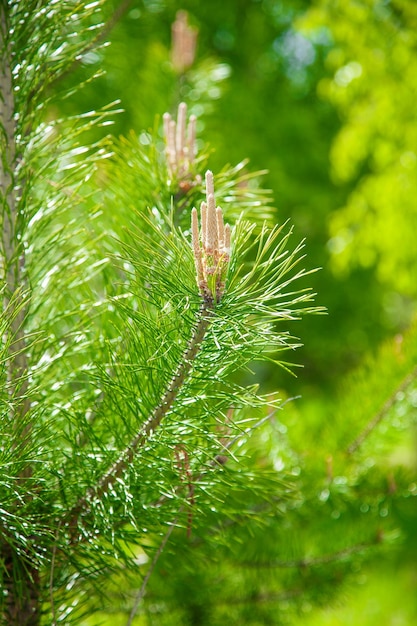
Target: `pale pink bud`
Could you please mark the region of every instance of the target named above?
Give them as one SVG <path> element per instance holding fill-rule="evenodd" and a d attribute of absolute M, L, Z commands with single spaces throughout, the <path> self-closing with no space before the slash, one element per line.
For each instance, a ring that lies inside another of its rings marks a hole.
<path fill-rule="evenodd" d="M 186 104 L 182 102 L 178 108 L 177 124 L 176 135 L 176 143 L 177 159 L 182 159 L 184 155 L 185 142 L 186 128 L 186 118 L 187 108 Z"/>
<path fill-rule="evenodd" d="M 201 231 L 202 231 L 201 235 L 202 243 L 204 248 L 206 247 L 207 239 L 207 204 L 203 201 L 201 204 Z"/>
<path fill-rule="evenodd" d="M 175 21 L 172 26 L 172 48 L 171 55 L 173 66 L 178 72 L 182 72 L 192 65 L 194 61 L 198 33 L 197 29 L 190 27 L 188 23 L 188 14 L 184 11 L 178 11 Z"/>
<path fill-rule="evenodd" d="M 204 278 L 204 270 L 202 261 L 202 257 L 199 239 L 199 235 L 198 218 L 197 210 L 194 208 L 192 209 L 191 218 L 192 242 L 194 258 L 197 275 L 197 282 L 200 283 Z"/>
<path fill-rule="evenodd" d="M 209 170 L 208 169 L 205 176 L 206 186 L 206 196 L 208 200 L 209 195 L 212 195 L 214 200 L 214 188 L 213 173 Z"/>
<path fill-rule="evenodd" d="M 218 236 L 216 215 L 215 202 L 213 194 L 209 194 L 207 198 L 207 226 L 206 245 L 208 254 L 213 254 L 218 248 Z"/>
<path fill-rule="evenodd" d="M 216 209 L 217 233 L 218 231 L 218 241 L 219 249 L 221 249 L 224 245 L 224 223 L 222 209 L 218 206 Z"/>

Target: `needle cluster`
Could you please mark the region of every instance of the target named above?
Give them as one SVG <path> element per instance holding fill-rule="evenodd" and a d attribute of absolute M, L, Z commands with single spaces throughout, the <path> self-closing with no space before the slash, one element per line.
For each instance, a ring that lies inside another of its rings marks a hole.
<path fill-rule="evenodd" d="M 206 201 L 202 201 L 200 210 L 201 230 L 199 229 L 198 214 L 196 208 L 192 209 L 191 219 L 193 252 L 195 262 L 198 286 L 205 301 L 214 303 L 219 302 L 224 293 L 226 276 L 230 257 L 230 244 L 231 232 L 229 224 L 224 224 L 222 208 L 216 206 L 214 194 L 214 188 L 213 175 L 211 171 L 206 171 Z"/>

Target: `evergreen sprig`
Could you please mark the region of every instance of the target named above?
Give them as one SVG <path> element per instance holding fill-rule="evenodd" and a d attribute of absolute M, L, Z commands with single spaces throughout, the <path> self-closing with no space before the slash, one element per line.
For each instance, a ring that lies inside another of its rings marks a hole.
<path fill-rule="evenodd" d="M 292 491 L 276 472 L 255 472 L 245 453 L 249 439 L 280 405 L 278 394 L 263 394 L 256 383 L 240 383 L 237 375 L 263 359 L 282 365 L 280 351 L 296 348 L 297 342 L 280 325 L 313 310 L 309 305 L 312 295 L 291 285 L 306 273 L 297 269 L 301 247 L 288 250 L 289 232 L 260 223 L 269 213 L 265 193 L 254 185 L 246 195 L 241 188 L 253 180 L 240 165 L 220 174 L 218 202 L 224 203 L 227 220 L 240 216 L 231 233 L 219 220 L 216 241 L 202 235 L 207 290 L 198 287 L 190 233 L 192 209 L 205 197 L 203 183 L 207 153 L 191 158 L 186 170 L 170 171 L 157 133 L 142 145 L 134 139 L 118 146 L 106 139 L 92 146 L 83 144 L 86 131 L 107 121 L 114 108 L 53 122 L 45 121 L 49 99 L 48 88 L 86 47 L 99 5 L 49 1 L 28 3 L 10 2 L 1 4 L 1 139 L 2 273 L 1 418 L 2 450 L 0 552 L 2 567 L 2 619 L 8 624 L 77 623 L 96 605 L 105 606 L 107 588 L 138 573 L 138 556 L 158 550 L 157 539 L 169 528 L 203 529 L 205 523 L 256 517 L 267 499 L 275 512 Z M 213 194 L 208 190 L 207 203 L 215 209 Z"/>

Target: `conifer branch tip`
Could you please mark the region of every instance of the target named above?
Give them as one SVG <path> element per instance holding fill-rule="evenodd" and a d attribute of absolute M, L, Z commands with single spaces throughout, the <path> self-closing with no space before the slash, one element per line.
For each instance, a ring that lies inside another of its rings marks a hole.
<path fill-rule="evenodd" d="M 192 208 L 191 219 L 192 244 L 196 270 L 197 283 L 201 294 L 206 302 L 213 303 L 219 302 L 224 294 L 226 277 L 230 256 L 230 245 L 231 233 L 230 226 L 224 223 L 222 208 L 216 206 L 214 192 L 214 181 L 212 171 L 206 171 L 206 202 L 202 201 L 200 213 L 201 232 L 199 232 L 198 216 L 196 208 Z"/>
<path fill-rule="evenodd" d="M 192 186 L 196 183 L 189 180 L 193 178 L 192 171 L 197 152 L 196 145 L 196 116 L 191 114 L 187 124 L 187 105 L 182 101 L 178 107 L 176 122 L 168 112 L 164 113 L 163 118 L 163 126 L 165 142 L 165 152 L 169 174 L 170 178 L 184 183 L 186 181 Z M 196 177 L 196 182 L 201 181 L 200 177 Z"/>

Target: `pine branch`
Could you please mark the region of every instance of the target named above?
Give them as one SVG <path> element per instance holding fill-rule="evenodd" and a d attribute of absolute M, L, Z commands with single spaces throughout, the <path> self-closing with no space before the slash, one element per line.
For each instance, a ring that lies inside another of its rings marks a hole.
<path fill-rule="evenodd" d="M 116 481 L 132 461 L 140 449 L 159 427 L 164 418 L 168 413 L 192 368 L 194 360 L 204 339 L 212 318 L 214 309 L 212 300 L 204 300 L 198 314 L 198 321 L 188 345 L 182 357 L 181 361 L 160 402 L 146 422 L 142 426 L 138 432 L 122 452 L 117 460 L 100 479 L 94 488 L 90 488 L 85 496 L 80 499 L 72 509 L 68 517 L 69 521 L 68 525 L 72 533 L 72 541 L 76 544 L 75 530 L 77 523 L 89 510 L 91 501 L 95 498 L 101 498 Z"/>
<path fill-rule="evenodd" d="M 138 609 L 140 603 L 145 593 L 147 585 L 154 571 L 158 561 L 178 521 L 180 515 L 184 509 L 183 505 L 179 511 L 178 515 L 170 525 L 161 542 L 154 556 L 137 594 L 126 626 L 131 626 Z M 211 463 L 214 466 L 224 465 L 227 461 L 225 454 L 237 441 L 270 420 L 276 414 L 276 409 L 260 420 L 254 425 L 246 429 L 239 435 L 227 442 L 223 443 L 222 448 L 222 452 L 215 456 Z M 193 479 L 193 485 L 202 480 L 206 476 L 202 471 L 197 477 Z M 157 504 L 161 505 L 166 498 L 161 498 Z M 285 402 L 289 402 L 295 398 L 290 398 Z"/>
<path fill-rule="evenodd" d="M 410 374 L 406 376 L 400 384 L 386 401 L 380 410 L 370 421 L 358 436 L 347 448 L 346 453 L 349 455 L 353 454 L 386 416 L 390 410 L 396 403 L 398 394 L 405 391 L 409 386 L 417 377 L 417 366 Z"/>
<path fill-rule="evenodd" d="M 254 568 L 280 568 L 287 569 L 296 568 L 303 569 L 331 563 L 341 561 L 354 554 L 361 553 L 370 549 L 381 542 L 381 536 L 378 534 L 373 541 L 350 546 L 336 552 L 316 557 L 307 557 L 299 559 L 284 561 L 271 561 L 263 563 L 255 561 L 251 562 L 240 562 L 239 565 L 242 566 Z"/>
<path fill-rule="evenodd" d="M 264 593 L 252 594 L 248 597 L 239 598 L 235 596 L 217 603 L 217 606 L 233 606 L 245 604 L 248 605 L 252 604 L 275 603 L 283 602 L 302 596 L 306 591 L 300 587 L 295 589 L 291 589 L 278 593 Z"/>

